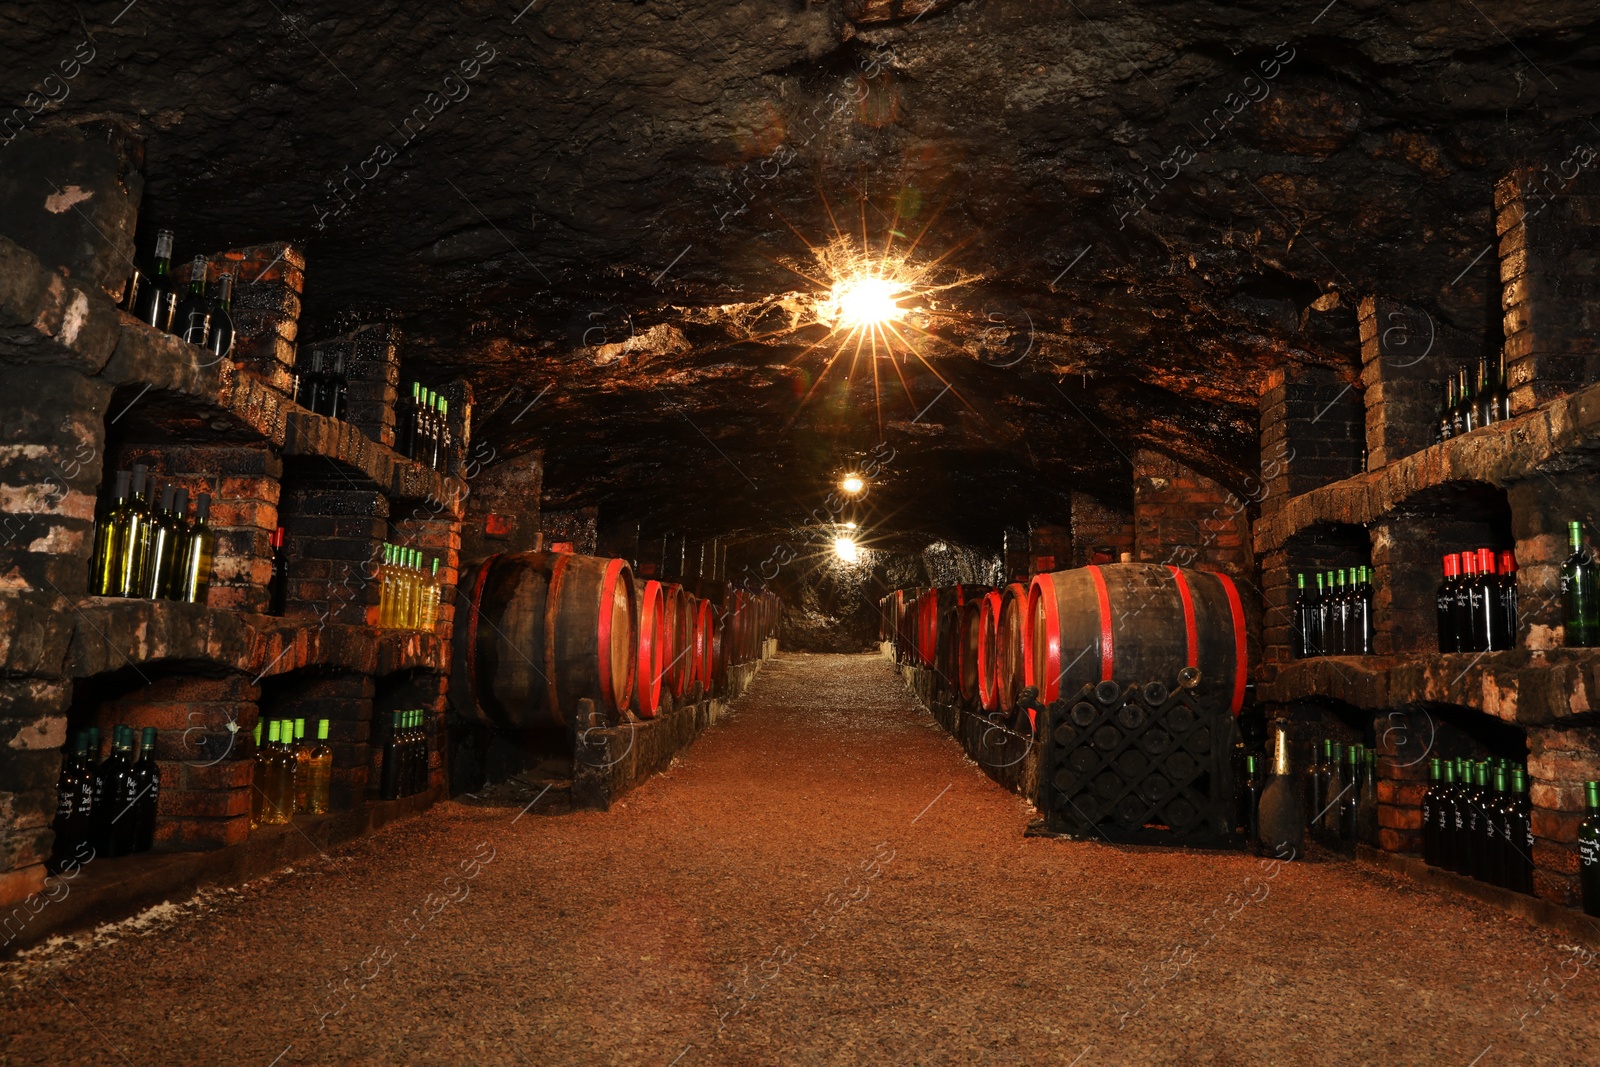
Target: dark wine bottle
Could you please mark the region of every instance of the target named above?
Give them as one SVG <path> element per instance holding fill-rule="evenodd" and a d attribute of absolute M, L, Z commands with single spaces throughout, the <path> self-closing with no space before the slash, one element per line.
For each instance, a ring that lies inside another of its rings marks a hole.
<path fill-rule="evenodd" d="M 1477 651 L 1494 651 L 1503 650 L 1504 646 L 1499 643 L 1501 632 L 1499 595 L 1500 585 L 1495 569 L 1495 554 L 1491 549 L 1481 548 L 1476 551 L 1477 563 L 1477 584 L 1478 594 L 1473 601 L 1473 638 Z"/>
<path fill-rule="evenodd" d="M 1428 780 L 1428 785 L 1421 800 L 1423 857 L 1427 866 L 1439 867 L 1439 830 L 1442 775 L 1439 758 L 1430 758 Z"/>
<path fill-rule="evenodd" d="M 1456 405 L 1455 382 L 1453 378 L 1445 380 L 1445 402 L 1440 414 L 1435 430 L 1435 442 L 1441 442 L 1455 436 L 1454 423 L 1454 412 Z"/>
<path fill-rule="evenodd" d="M 1363 747 L 1359 744 L 1352 744 L 1346 749 L 1344 772 L 1339 806 L 1338 839 L 1344 845 L 1352 847 L 1359 837 L 1359 810 L 1364 764 Z"/>
<path fill-rule="evenodd" d="M 1590 916 L 1600 916 L 1600 781 L 1588 781 L 1585 788 L 1587 814 L 1580 824 L 1578 832 L 1579 862 L 1579 876 L 1583 911 Z"/>
<path fill-rule="evenodd" d="M 1489 881 L 1489 807 L 1491 798 L 1488 785 L 1486 761 L 1471 761 L 1469 771 L 1473 788 L 1468 804 L 1468 828 L 1470 835 L 1470 868 L 1467 873 L 1479 881 Z"/>
<path fill-rule="evenodd" d="M 1467 365 L 1462 364 L 1458 370 L 1458 402 L 1457 409 L 1459 417 L 1456 421 L 1459 433 L 1468 433 L 1479 428 L 1477 413 L 1476 397 L 1471 387 Z"/>
<path fill-rule="evenodd" d="M 1510 838 L 1514 845 L 1510 861 L 1510 888 L 1518 892 L 1533 894 L 1533 834 L 1531 824 L 1531 810 L 1526 772 L 1523 767 L 1513 767 L 1511 771 L 1511 797 Z"/>
<path fill-rule="evenodd" d="M 1319 825 L 1332 798 L 1332 785 L 1336 778 L 1332 739 L 1323 738 L 1320 747 L 1320 755 L 1309 769 L 1307 813 L 1308 822 L 1314 827 Z"/>
<path fill-rule="evenodd" d="M 131 774 L 135 796 L 135 824 L 133 851 L 144 852 L 152 849 L 159 801 L 161 774 L 154 752 L 157 731 L 153 726 L 142 729 L 139 757 L 132 767 Z"/>
<path fill-rule="evenodd" d="M 219 276 L 216 294 L 210 305 L 210 327 L 205 346 L 211 353 L 219 358 L 229 357 L 234 341 L 234 325 L 231 316 L 231 307 L 233 295 L 234 276 L 228 272 Z"/>
<path fill-rule="evenodd" d="M 1440 653 L 1455 653 L 1462 650 L 1456 620 L 1456 608 L 1460 570 L 1459 559 L 1453 552 L 1443 557 L 1443 579 L 1436 591 L 1436 612 Z"/>
<path fill-rule="evenodd" d="M 1306 610 L 1309 599 L 1306 589 L 1304 573 L 1296 573 L 1296 592 L 1291 609 L 1291 655 L 1295 658 L 1305 658 L 1308 653 Z"/>
<path fill-rule="evenodd" d="M 1504 349 L 1497 354 L 1491 394 L 1495 422 L 1511 419 L 1511 401 L 1507 378 Z"/>
<path fill-rule="evenodd" d="M 211 306 L 205 295 L 208 265 L 204 256 L 196 256 L 192 262 L 190 280 L 187 293 L 178 305 L 174 316 L 172 332 L 189 343 L 204 348 L 210 330 Z"/>
<path fill-rule="evenodd" d="M 1324 621 L 1325 617 L 1324 605 L 1325 593 L 1322 573 L 1314 573 L 1315 588 L 1307 604 L 1307 612 L 1308 656 L 1321 656 L 1326 654 Z"/>
<path fill-rule="evenodd" d="M 92 808 L 95 814 L 93 830 L 95 852 L 103 856 L 122 856 L 131 851 L 133 822 L 131 814 L 124 817 L 128 793 L 128 779 L 131 768 L 128 758 L 128 746 L 124 739 L 125 725 L 114 728 L 111 752 L 96 770 Z"/>
<path fill-rule="evenodd" d="M 444 397 L 439 397 L 439 434 L 438 459 L 434 468 L 445 474 L 453 474 L 453 456 L 455 440 L 450 421 L 448 399 Z"/>
<path fill-rule="evenodd" d="M 1279 859 L 1297 859 L 1305 854 L 1305 817 L 1299 788 L 1294 779 L 1287 726 L 1279 726 L 1275 737 L 1274 756 L 1270 777 L 1260 796 L 1258 846 L 1262 854 Z"/>
<path fill-rule="evenodd" d="M 1371 581 L 1371 569 L 1365 565 L 1357 568 L 1357 581 L 1352 601 L 1355 617 L 1352 626 L 1355 643 L 1351 652 L 1361 655 L 1371 655 L 1374 649 L 1375 625 L 1373 609 L 1374 591 Z"/>
<path fill-rule="evenodd" d="M 1507 769 L 1498 763 L 1489 772 L 1489 789 L 1486 807 L 1488 821 L 1487 880 L 1496 886 L 1509 887 L 1514 846 L 1511 836 L 1512 808 Z"/>
<path fill-rule="evenodd" d="M 1364 764 L 1357 819 L 1357 839 L 1362 843 L 1375 848 L 1379 846 L 1379 826 L 1378 815 L 1379 799 L 1377 790 L 1378 774 L 1376 749 L 1366 749 L 1364 753 Z"/>
<path fill-rule="evenodd" d="M 278 526 L 271 538 L 272 556 L 272 574 L 269 586 L 269 599 L 267 614 L 271 616 L 283 616 L 286 612 L 287 603 L 288 569 L 285 528 Z"/>
<path fill-rule="evenodd" d="M 409 397 L 402 395 L 396 406 L 395 451 L 406 458 L 414 458 L 415 416 L 419 401 L 420 391 L 420 383 L 413 380 Z"/>
<path fill-rule="evenodd" d="M 398 799 L 400 782 L 400 769 L 399 764 L 401 747 L 400 734 L 400 725 L 401 713 L 396 711 L 391 713 L 388 734 L 384 742 L 380 775 L 380 798 L 386 800 Z"/>
<path fill-rule="evenodd" d="M 171 330 L 177 299 L 177 292 L 171 273 L 171 259 L 174 233 L 170 230 L 160 230 L 157 236 L 152 271 L 145 276 L 135 297 L 136 305 L 133 314 L 142 322 L 163 331 Z"/>
<path fill-rule="evenodd" d="M 1476 629 L 1481 613 L 1482 588 L 1478 582 L 1476 552 L 1464 551 L 1458 554 L 1462 573 L 1457 588 L 1456 625 L 1462 652 L 1483 652 Z"/>
<path fill-rule="evenodd" d="M 74 734 L 72 746 L 64 757 L 57 785 L 57 807 L 52 826 L 55 834 L 52 850 L 51 865 L 54 870 L 60 870 L 62 863 L 73 856 L 87 836 L 92 800 L 92 776 L 90 795 L 86 804 L 81 783 L 86 774 L 93 775 L 87 760 L 87 740 L 82 731 Z"/>
<path fill-rule="evenodd" d="M 328 364 L 327 375 L 325 409 L 323 413 L 341 420 L 346 418 L 348 398 L 347 399 L 348 383 L 345 352 L 341 349 L 334 352 Z"/>
<path fill-rule="evenodd" d="M 1596 565 L 1584 542 L 1581 522 L 1571 521 L 1568 525 L 1571 554 L 1562 566 L 1560 579 L 1563 598 L 1564 643 L 1569 647 L 1593 647 L 1600 642 L 1600 593 L 1596 584 Z"/>
<path fill-rule="evenodd" d="M 1508 550 L 1499 553 L 1499 612 L 1502 648 L 1513 649 L 1517 647 L 1519 631 L 1519 602 L 1516 575 L 1518 569 L 1513 552 Z"/>
<path fill-rule="evenodd" d="M 1498 420 L 1493 388 L 1489 376 L 1487 356 L 1480 356 L 1477 369 L 1477 384 L 1474 403 L 1477 425 L 1481 427 L 1491 425 Z"/>
<path fill-rule="evenodd" d="M 323 413 L 322 405 L 326 390 L 326 375 L 324 365 L 324 355 L 322 349 L 313 349 L 305 359 L 306 367 L 300 368 L 301 359 L 297 359 L 296 403 L 314 413 Z"/>

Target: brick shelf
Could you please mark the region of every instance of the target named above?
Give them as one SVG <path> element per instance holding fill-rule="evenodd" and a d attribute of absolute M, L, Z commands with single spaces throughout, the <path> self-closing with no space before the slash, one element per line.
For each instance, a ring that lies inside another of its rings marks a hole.
<path fill-rule="evenodd" d="M 1293 661 L 1279 670 L 1272 681 L 1258 685 L 1258 698 L 1276 703 L 1326 698 L 1363 708 L 1391 708 L 1414 704 L 1448 704 L 1472 708 L 1516 725 L 1549 725 L 1600 708 L 1600 649 L 1566 649 L 1535 651 L 1520 649 L 1482 654 L 1418 654 L 1387 656 L 1319 657 Z"/>
<path fill-rule="evenodd" d="M 1456 483 L 1481 483 L 1501 487 L 1572 469 L 1600 470 L 1600 383 L 1554 400 L 1532 412 L 1429 447 L 1367 473 L 1340 480 L 1289 499 L 1278 513 L 1263 516 L 1255 528 L 1256 551 L 1263 555 L 1280 549 L 1293 537 L 1320 524 L 1370 524 L 1403 509 L 1416 495 Z"/>
<path fill-rule="evenodd" d="M 310 627 L 302 620 L 239 613 L 183 603 L 92 597 L 71 603 L 65 619 L 74 625 L 66 650 L 64 671 L 68 677 L 84 678 L 125 668 L 163 662 L 211 666 L 265 679 L 309 667 L 347 670 L 380 678 L 406 670 L 448 671 L 448 640 L 440 635 L 417 631 L 384 630 L 333 623 Z"/>

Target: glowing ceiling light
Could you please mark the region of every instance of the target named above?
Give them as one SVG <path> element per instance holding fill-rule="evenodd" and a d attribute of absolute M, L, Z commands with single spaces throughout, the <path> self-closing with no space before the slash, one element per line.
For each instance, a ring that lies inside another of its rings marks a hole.
<path fill-rule="evenodd" d="M 859 549 L 855 541 L 847 537 L 839 537 L 834 542 L 834 551 L 838 558 L 845 563 L 856 563 L 859 559 Z"/>
<path fill-rule="evenodd" d="M 847 521 L 845 524 L 845 528 L 853 530 L 857 528 L 857 523 L 853 521 Z"/>
<path fill-rule="evenodd" d="M 865 482 L 859 475 L 851 474 L 845 477 L 841 482 L 841 487 L 846 494 L 854 495 L 859 493 L 865 488 Z"/>
<path fill-rule="evenodd" d="M 831 300 L 842 325 L 851 329 L 871 329 L 899 319 L 905 314 L 905 309 L 899 306 L 895 298 L 905 287 L 886 277 L 864 274 L 854 274 L 838 280 L 831 288 Z"/>

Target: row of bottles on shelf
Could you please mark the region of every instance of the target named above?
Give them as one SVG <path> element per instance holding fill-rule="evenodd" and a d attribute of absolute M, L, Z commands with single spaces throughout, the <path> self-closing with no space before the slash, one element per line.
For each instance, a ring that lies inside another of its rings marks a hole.
<path fill-rule="evenodd" d="M 1564 643 L 1571 647 L 1594 647 L 1600 644 L 1600 572 L 1593 554 L 1586 545 L 1581 521 L 1569 521 L 1568 526 L 1570 553 L 1560 570 L 1560 584 L 1563 600 Z"/>
<path fill-rule="evenodd" d="M 1315 586 L 1308 589 L 1305 573 L 1297 574 L 1297 591 L 1293 609 L 1293 653 L 1298 658 L 1328 655 L 1364 655 L 1372 653 L 1374 636 L 1373 593 L 1370 567 L 1362 566 L 1314 574 Z"/>
<path fill-rule="evenodd" d="M 161 777 L 154 755 L 156 729 L 148 727 L 140 733 L 137 757 L 134 752 L 135 736 L 133 729 L 121 724 L 114 727 L 110 754 L 100 760 L 100 729 L 90 728 L 76 732 L 58 778 L 58 803 L 53 825 L 55 833 L 53 856 L 58 863 L 70 857 L 82 860 L 77 850 L 86 843 L 96 856 L 120 856 L 149 850 L 153 843 Z"/>
<path fill-rule="evenodd" d="M 413 380 L 409 399 L 403 395 L 397 404 L 396 417 L 395 448 L 402 455 L 448 474 L 453 438 L 449 424 L 447 399 Z"/>
<path fill-rule="evenodd" d="M 442 590 L 439 573 L 440 561 L 437 557 L 432 560 L 431 570 L 425 567 L 422 552 L 386 542 L 383 546 L 384 561 L 380 571 L 381 586 L 378 627 L 383 628 L 431 631 L 436 626 Z"/>
<path fill-rule="evenodd" d="M 220 275 L 215 295 L 207 297 L 208 263 L 203 254 L 194 257 L 187 291 L 181 298 L 171 270 L 173 231 L 164 229 L 158 232 L 153 258 L 147 268 L 136 267 L 125 288 L 122 307 L 145 324 L 177 336 L 220 357 L 229 356 L 235 339 L 231 313 L 234 277 L 226 273 Z"/>
<path fill-rule="evenodd" d="M 1533 840 L 1526 768 L 1501 758 L 1484 760 L 1431 758 L 1428 785 L 1422 800 L 1422 830 L 1424 858 L 1427 864 L 1523 893 L 1533 893 Z"/>
<path fill-rule="evenodd" d="M 135 464 L 131 471 L 117 471 L 112 499 L 103 503 L 97 520 L 89 584 L 90 593 L 96 595 L 203 602 L 211 576 L 215 537 L 209 523 L 210 496 L 204 492 L 197 496 L 194 517 L 187 517 L 188 490 L 168 483 L 156 502 L 155 483 L 144 464 Z"/>
<path fill-rule="evenodd" d="M 1495 372 L 1491 375 L 1486 357 L 1480 357 L 1475 387 L 1469 380 L 1469 369 L 1464 364 L 1459 367 L 1457 373 L 1445 381 L 1445 402 L 1436 425 L 1435 441 L 1443 441 L 1510 418 L 1510 397 L 1506 381 L 1503 357 L 1497 361 Z"/>
<path fill-rule="evenodd" d="M 424 722 L 424 709 L 393 711 L 382 753 L 379 794 L 381 799 L 392 800 L 420 793 L 428 788 L 429 764 L 431 748 Z"/>
<path fill-rule="evenodd" d="M 294 391 L 294 400 L 302 407 L 315 413 L 343 420 L 348 412 L 348 378 L 345 352 L 336 349 L 330 357 L 321 348 L 312 348 L 309 354 L 297 355 Z"/>
<path fill-rule="evenodd" d="M 1518 599 L 1515 556 L 1510 550 L 1497 553 L 1488 547 L 1444 555 L 1443 560 L 1443 580 L 1437 589 L 1436 602 L 1439 650 L 1444 653 L 1500 651 L 1515 647 L 1518 633 Z"/>
<path fill-rule="evenodd" d="M 1274 735 L 1273 758 L 1265 773 L 1259 756 L 1245 756 L 1245 771 L 1237 790 L 1238 820 L 1249 841 L 1261 854 L 1275 857 L 1304 856 L 1308 836 L 1332 848 L 1352 852 L 1357 843 L 1378 846 L 1378 806 L 1376 752 L 1358 743 L 1347 745 L 1327 739 L 1320 741 L 1320 758 L 1301 773 L 1293 765 L 1286 728 L 1280 727 Z"/>
<path fill-rule="evenodd" d="M 270 719 L 265 726 L 267 741 L 262 745 L 263 724 L 258 721 L 254 734 L 256 744 L 251 805 L 251 827 L 289 823 L 295 813 L 321 814 L 328 810 L 333 755 L 328 743 L 329 720 L 317 721 L 315 747 L 305 737 L 306 719 Z"/>

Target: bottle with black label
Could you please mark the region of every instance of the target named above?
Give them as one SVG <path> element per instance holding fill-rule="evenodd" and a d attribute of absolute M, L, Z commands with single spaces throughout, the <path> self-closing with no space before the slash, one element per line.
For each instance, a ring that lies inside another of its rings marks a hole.
<path fill-rule="evenodd" d="M 135 296 L 134 316 L 147 325 L 163 331 L 170 331 L 177 301 L 177 292 L 171 272 L 171 259 L 174 233 L 170 230 L 159 230 L 157 237 L 152 271 L 143 276 Z"/>
<path fill-rule="evenodd" d="M 207 262 L 204 256 L 196 256 L 192 262 L 190 280 L 187 293 L 178 305 L 173 320 L 172 332 L 187 342 L 198 347 L 204 347 L 210 331 L 211 304 L 205 295 L 207 276 Z"/>

